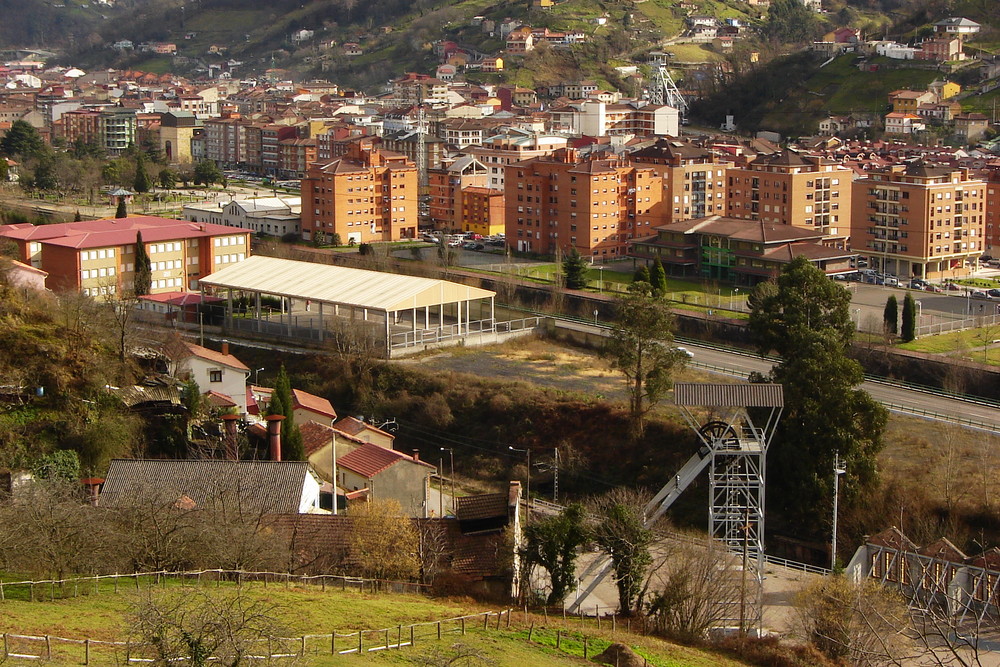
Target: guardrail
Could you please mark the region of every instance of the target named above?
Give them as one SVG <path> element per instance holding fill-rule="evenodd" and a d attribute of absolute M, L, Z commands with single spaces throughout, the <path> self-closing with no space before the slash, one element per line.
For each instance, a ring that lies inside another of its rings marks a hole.
<path fill-rule="evenodd" d="M 952 423 L 969 428 L 980 430 L 992 433 L 1000 433 L 1000 424 L 967 419 L 960 417 L 942 414 L 912 406 L 908 406 L 886 402 L 881 402 L 887 409 L 893 412 L 911 415 L 944 422 Z"/>

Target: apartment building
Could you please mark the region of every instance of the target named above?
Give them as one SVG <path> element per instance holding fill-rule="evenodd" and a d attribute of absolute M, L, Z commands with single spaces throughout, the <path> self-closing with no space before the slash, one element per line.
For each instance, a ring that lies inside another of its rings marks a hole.
<path fill-rule="evenodd" d="M 869 259 L 869 266 L 905 278 L 943 279 L 968 276 L 985 248 L 987 184 L 984 180 L 972 178 L 967 170 L 929 166 L 920 162 L 906 165 L 894 165 L 869 173 L 867 177 L 854 182 L 851 240 L 853 247 L 860 255 Z"/>
<path fill-rule="evenodd" d="M 137 119 L 135 109 L 119 108 L 105 108 L 100 111 L 99 124 L 100 138 L 105 149 L 112 155 L 119 155 L 136 143 Z"/>
<path fill-rule="evenodd" d="M 463 229 L 461 199 L 461 190 L 470 187 L 489 187 L 489 169 L 473 156 L 466 155 L 442 165 L 438 168 L 428 170 L 429 198 L 429 215 L 434 228 L 448 230 Z"/>
<path fill-rule="evenodd" d="M 326 235 L 339 234 L 343 242 L 361 243 L 397 240 L 416 237 L 418 227 L 417 172 L 414 163 L 402 155 L 380 150 L 362 142 L 347 143 L 347 154 L 331 161 L 312 164 L 302 182 L 302 235 L 305 240 L 312 240 L 318 232 Z"/>
<path fill-rule="evenodd" d="M 21 261 L 49 273 L 45 286 L 51 289 L 78 289 L 90 296 L 112 294 L 131 287 L 135 266 L 137 233 L 141 233 L 152 267 L 151 294 L 197 290 L 199 280 L 225 265 L 242 261 L 250 254 L 249 234 L 226 226 L 145 216 L 44 225 L 18 224 L 0 226 L 0 237 L 9 238 L 17 244 Z"/>
<path fill-rule="evenodd" d="M 852 170 L 825 158 L 804 154 L 788 149 L 770 155 L 760 156 L 744 167 L 733 167 L 727 170 L 726 204 L 728 217 L 763 221 L 816 229 L 828 236 L 840 236 L 846 241 L 850 234 L 851 196 Z"/>
<path fill-rule="evenodd" d="M 485 139 L 480 146 L 471 146 L 463 152 L 474 157 L 489 168 L 489 180 L 486 186 L 493 189 L 505 190 L 505 166 L 532 158 L 550 155 L 558 149 L 567 147 L 568 139 L 562 136 L 507 132 Z"/>
<path fill-rule="evenodd" d="M 1000 254 L 1000 170 L 995 169 L 988 172 L 986 178 L 987 182 L 985 204 L 985 250 L 995 258 Z"/>
<path fill-rule="evenodd" d="M 724 160 L 708 149 L 685 141 L 662 138 L 651 145 L 630 153 L 629 157 L 635 164 L 648 165 L 663 181 L 662 216 L 664 222 L 669 223 L 715 215 L 724 215 L 726 208 L 726 172 L 734 164 Z"/>
<path fill-rule="evenodd" d="M 661 222 L 658 216 L 663 192 L 661 180 L 648 165 L 634 165 L 623 158 L 598 156 L 582 158 L 576 149 L 559 149 L 551 156 L 534 158 L 507 166 L 505 179 L 506 237 L 509 246 L 519 251 L 552 255 L 559 249 L 566 252 L 575 247 L 584 256 L 599 259 L 617 258 L 626 254 L 626 244 L 629 239 L 651 235 L 651 225 Z"/>
<path fill-rule="evenodd" d="M 72 144 L 78 140 L 88 144 L 102 144 L 101 129 L 101 112 L 96 109 L 75 109 L 61 114 L 59 119 L 53 122 L 52 127 L 53 138 L 61 138 L 68 144 Z"/>
<path fill-rule="evenodd" d="M 504 191 L 476 186 L 463 188 L 460 192 L 460 230 L 484 236 L 491 236 L 505 232 L 505 217 L 506 213 Z"/>

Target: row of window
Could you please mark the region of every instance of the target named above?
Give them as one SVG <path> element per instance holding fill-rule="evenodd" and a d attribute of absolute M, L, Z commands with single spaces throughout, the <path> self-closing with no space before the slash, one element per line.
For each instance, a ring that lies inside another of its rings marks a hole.
<path fill-rule="evenodd" d="M 245 237 L 241 235 L 231 236 L 215 237 L 214 242 L 215 247 L 222 247 L 234 245 L 244 245 Z"/>
<path fill-rule="evenodd" d="M 224 254 L 216 256 L 216 263 L 221 264 L 236 263 L 244 260 L 245 256 L 242 252 L 237 254 Z"/>
<path fill-rule="evenodd" d="M 113 267 L 106 267 L 108 268 L 103 268 L 88 270 L 81 270 L 81 280 L 87 280 L 97 278 L 112 277 L 116 275 L 116 269 Z"/>
<path fill-rule="evenodd" d="M 80 253 L 82 261 L 89 261 L 93 260 L 115 258 L 115 249 L 113 248 L 84 251 Z"/>

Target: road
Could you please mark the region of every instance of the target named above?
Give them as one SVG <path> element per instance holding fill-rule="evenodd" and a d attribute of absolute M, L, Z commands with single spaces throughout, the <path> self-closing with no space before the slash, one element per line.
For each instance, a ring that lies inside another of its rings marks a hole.
<path fill-rule="evenodd" d="M 920 416 L 934 420 L 951 422 L 986 431 L 1000 433 L 1000 411 L 995 405 L 970 399 L 953 398 L 900 385 L 876 381 L 865 381 L 862 387 L 892 411 Z M 753 355 L 703 345 L 696 342 L 685 340 L 682 345 L 694 355 L 691 364 L 709 371 L 736 377 L 744 377 L 751 372 L 768 373 L 776 362 Z M 560 320 L 560 326 L 592 333 L 608 334 L 608 328 L 585 323 Z"/>

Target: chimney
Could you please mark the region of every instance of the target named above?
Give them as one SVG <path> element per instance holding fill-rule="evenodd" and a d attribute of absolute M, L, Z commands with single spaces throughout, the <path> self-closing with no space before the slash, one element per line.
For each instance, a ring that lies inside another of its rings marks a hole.
<path fill-rule="evenodd" d="M 419 462 L 420 460 L 419 455 L 419 451 L 418 449 L 414 449 L 413 451 L 412 449 L 412 457 L 413 461 Z"/>
<path fill-rule="evenodd" d="M 239 454 L 237 444 L 237 420 L 240 418 L 236 415 L 230 414 L 226 414 L 222 416 L 224 424 L 225 436 L 226 458 L 231 461 L 235 461 L 239 459 Z"/>
<path fill-rule="evenodd" d="M 229 345 L 228 341 L 223 341 L 221 344 L 221 353 L 228 356 L 229 354 Z"/>
<path fill-rule="evenodd" d="M 285 419 L 285 415 L 266 415 L 268 437 L 271 461 L 281 461 L 281 421 Z"/>

